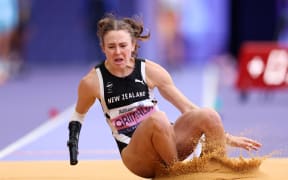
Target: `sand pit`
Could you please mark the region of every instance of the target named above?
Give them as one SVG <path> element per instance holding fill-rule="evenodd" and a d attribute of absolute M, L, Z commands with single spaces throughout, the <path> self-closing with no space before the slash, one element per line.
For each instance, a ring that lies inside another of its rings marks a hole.
<path fill-rule="evenodd" d="M 69 180 L 115 180 L 113 179 L 122 180 L 142 180 L 144 179 L 134 175 L 128 171 L 120 160 L 106 160 L 104 161 L 82 161 L 76 166 L 69 166 L 68 161 L 20 161 L 22 162 L 14 161 L 0 162 L 0 180 Z M 216 163 L 209 164 L 209 168 L 214 169 L 209 172 L 192 173 L 170 177 L 155 178 L 155 180 L 194 180 L 203 180 L 216 179 L 221 180 L 230 179 L 273 180 L 284 180 L 288 179 L 288 158 L 271 158 L 263 161 L 259 168 L 253 171 L 237 173 Z"/>
<path fill-rule="evenodd" d="M 234 160 L 225 163 L 217 161 L 210 161 L 206 164 L 200 167 L 196 167 L 190 164 L 180 165 L 169 171 L 173 171 L 167 175 L 162 177 L 154 178 L 154 180 L 194 180 L 192 179 L 199 180 L 233 180 L 237 179 L 258 180 L 276 180 L 274 179 L 281 180 L 288 179 L 288 170 L 287 172 L 288 159 L 284 158 L 280 159 L 273 158 L 269 159 L 262 159 L 260 162 L 260 159 L 247 159 L 239 160 L 240 159 Z M 188 172 L 192 170 L 193 172 Z M 179 174 L 176 172 L 180 172 Z M 237 161 L 237 163 L 234 162 Z"/>
<path fill-rule="evenodd" d="M 141 180 L 142 178 L 136 176 L 128 171 L 120 160 L 83 161 L 82 159 L 77 166 L 70 166 L 68 161 L 25 161 L 17 162 L 19 161 L 0 162 L 0 180 L 112 180 L 116 179 L 131 180 Z"/>

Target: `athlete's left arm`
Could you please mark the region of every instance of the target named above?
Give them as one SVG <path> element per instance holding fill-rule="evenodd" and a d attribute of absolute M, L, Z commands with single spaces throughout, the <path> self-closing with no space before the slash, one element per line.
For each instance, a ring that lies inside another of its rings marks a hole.
<path fill-rule="evenodd" d="M 183 113 L 190 110 L 195 108 L 199 108 L 198 106 L 194 104 L 186 97 L 184 95 L 175 85 L 170 75 L 164 68 L 157 64 L 151 61 L 146 61 L 146 80 L 149 87 L 152 88 L 157 87 L 161 95 Z"/>

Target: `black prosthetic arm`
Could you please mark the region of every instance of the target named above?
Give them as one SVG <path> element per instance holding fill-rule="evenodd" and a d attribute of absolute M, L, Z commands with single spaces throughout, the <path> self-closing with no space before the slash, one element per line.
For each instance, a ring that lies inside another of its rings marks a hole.
<path fill-rule="evenodd" d="M 78 162 L 78 148 L 79 136 L 81 128 L 81 123 L 77 121 L 71 121 L 69 124 L 69 139 L 67 143 L 68 148 L 69 146 L 70 158 L 70 164 L 72 165 L 76 165 Z"/>

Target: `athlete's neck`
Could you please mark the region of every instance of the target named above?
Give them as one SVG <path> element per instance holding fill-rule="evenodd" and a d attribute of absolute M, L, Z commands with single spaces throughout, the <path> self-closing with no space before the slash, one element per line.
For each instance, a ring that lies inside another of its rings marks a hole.
<path fill-rule="evenodd" d="M 123 67 L 119 67 L 111 65 L 109 62 L 110 61 L 105 60 L 105 64 L 104 62 L 106 68 L 109 72 L 115 76 L 120 77 L 125 77 L 131 74 L 133 71 L 135 64 L 135 59 L 133 58 L 131 58 Z"/>

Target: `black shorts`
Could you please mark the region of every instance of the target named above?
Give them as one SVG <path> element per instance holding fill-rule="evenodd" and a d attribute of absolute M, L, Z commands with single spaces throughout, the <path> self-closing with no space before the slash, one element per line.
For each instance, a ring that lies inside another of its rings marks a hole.
<path fill-rule="evenodd" d="M 116 139 L 114 140 L 116 141 L 120 154 L 121 154 L 123 149 L 129 144 L 127 144 L 122 142 Z M 131 138 L 134 132 L 133 130 L 132 132 L 126 133 L 124 134 L 127 136 Z"/>

